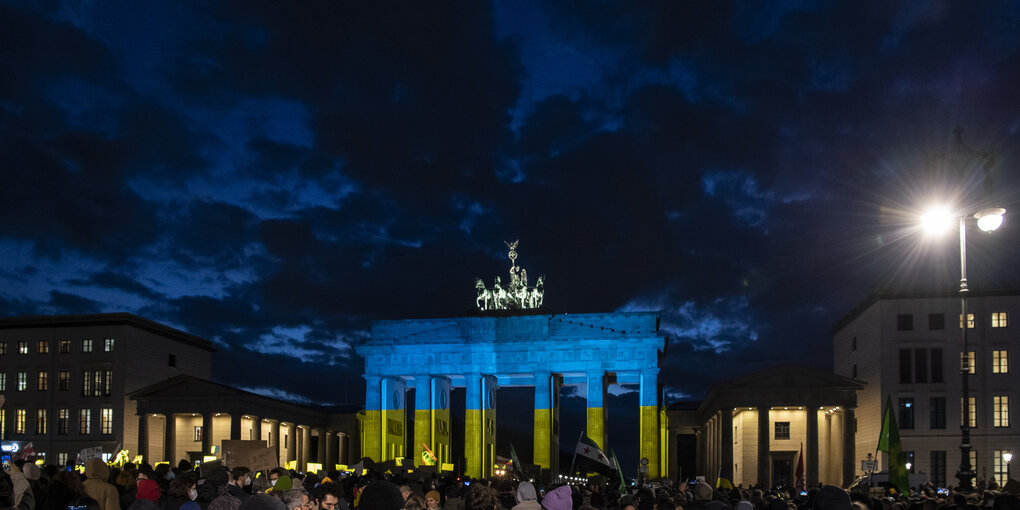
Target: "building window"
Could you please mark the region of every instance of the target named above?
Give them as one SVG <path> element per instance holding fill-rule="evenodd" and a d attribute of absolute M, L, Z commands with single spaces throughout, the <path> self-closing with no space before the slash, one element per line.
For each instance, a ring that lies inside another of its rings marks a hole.
<path fill-rule="evenodd" d="M 1009 427 L 1009 405 L 1008 396 L 993 396 L 993 427 Z"/>
<path fill-rule="evenodd" d="M 914 402 L 913 398 L 899 398 L 899 417 L 898 422 L 900 430 L 910 429 L 914 429 Z"/>
<path fill-rule="evenodd" d="M 66 452 L 61 452 L 57 454 L 58 462 L 57 461 L 58 466 L 65 466 L 68 460 L 68 453 Z"/>
<path fill-rule="evenodd" d="M 996 328 L 1003 328 L 1007 327 L 1007 312 L 993 312 L 992 315 L 991 327 Z"/>
<path fill-rule="evenodd" d="M 7 345 L 6 341 L 0 341 L 0 355 L 6 355 L 7 353 Z"/>
<path fill-rule="evenodd" d="M 931 366 L 931 383 L 943 383 L 943 352 L 941 348 L 933 348 L 930 350 Z"/>
<path fill-rule="evenodd" d="M 775 422 L 775 439 L 790 439 L 790 422 Z"/>
<path fill-rule="evenodd" d="M 101 434 L 108 435 L 113 434 L 113 408 L 101 408 Z"/>
<path fill-rule="evenodd" d="M 946 401 L 945 397 L 930 397 L 930 429 L 946 429 Z"/>
<path fill-rule="evenodd" d="M 996 350 L 991 354 L 993 355 L 992 366 L 992 373 L 999 374 L 1003 374 L 1008 373 L 1008 354 L 1006 350 Z"/>
<path fill-rule="evenodd" d="M 29 351 L 28 341 L 18 341 L 18 354 L 22 355 L 26 355 L 30 352 Z"/>
<path fill-rule="evenodd" d="M 195 426 L 194 429 L 194 442 L 198 442 L 202 441 L 203 431 L 203 427 L 201 426 Z"/>
<path fill-rule="evenodd" d="M 176 367 L 176 356 L 173 354 L 169 354 L 168 362 L 168 366 L 171 367 Z"/>
<path fill-rule="evenodd" d="M 16 418 L 15 427 L 14 433 L 19 434 L 26 434 L 26 419 L 27 411 L 24 409 L 16 409 Z"/>
<path fill-rule="evenodd" d="M 49 341 L 45 340 L 37 342 L 37 350 L 38 354 L 49 354 L 49 345 L 50 347 Z"/>
<path fill-rule="evenodd" d="M 2 393 L 6 392 L 6 373 L 4 372 L 0 372 L 0 393 Z"/>
<path fill-rule="evenodd" d="M 977 450 L 973 448 L 970 451 L 970 463 L 972 470 L 977 471 L 977 465 L 978 467 L 977 461 L 978 459 Z"/>
<path fill-rule="evenodd" d="M 67 435 L 69 432 L 69 409 L 63 408 L 58 410 L 58 428 L 57 433 L 60 435 Z"/>
<path fill-rule="evenodd" d="M 84 396 L 88 396 L 92 395 L 93 390 L 92 381 L 92 371 L 84 370 L 82 379 L 83 383 L 81 395 Z"/>
<path fill-rule="evenodd" d="M 82 396 L 108 396 L 111 394 L 112 380 L 112 370 L 85 370 L 83 373 L 83 383 Z"/>
<path fill-rule="evenodd" d="M 915 359 L 915 382 L 920 383 L 928 383 L 928 356 L 927 358 L 928 350 L 926 349 L 914 349 Z"/>
<path fill-rule="evenodd" d="M 81 409 L 80 411 L 79 434 L 83 435 L 87 435 L 91 433 L 91 409 Z"/>
<path fill-rule="evenodd" d="M 48 371 L 39 371 L 37 375 L 37 391 L 48 391 Z"/>
<path fill-rule="evenodd" d="M 104 341 L 104 352 L 114 352 L 114 348 L 115 340 L 114 338 L 106 338 Z"/>
<path fill-rule="evenodd" d="M 946 451 L 931 451 L 931 482 L 937 487 L 946 487 Z"/>
<path fill-rule="evenodd" d="M 6 410 L 0 408 L 0 439 L 6 439 Z"/>
<path fill-rule="evenodd" d="M 855 352 L 857 349 L 857 339 L 856 337 L 852 337 L 851 342 L 851 351 Z"/>
<path fill-rule="evenodd" d="M 968 415 L 967 423 L 969 428 L 976 428 L 976 401 L 975 397 L 969 397 L 968 399 L 969 407 L 967 415 Z M 963 407 L 964 405 L 963 398 L 960 399 L 961 405 L 961 416 L 965 415 Z"/>
<path fill-rule="evenodd" d="M 857 378 L 858 374 L 857 368 L 857 364 L 855 362 L 852 366 L 851 377 L 853 378 Z"/>
<path fill-rule="evenodd" d="M 897 331 L 909 331 L 913 330 L 913 318 L 912 314 L 897 314 Z"/>
<path fill-rule="evenodd" d="M 71 353 L 71 341 L 67 339 L 59 340 L 59 353 Z"/>
<path fill-rule="evenodd" d="M 65 370 L 58 372 L 58 391 L 69 391 L 70 381 L 70 372 Z"/>
<path fill-rule="evenodd" d="M 1001 488 L 1007 483 L 1008 465 L 1003 458 L 1003 454 L 1009 452 L 1002 450 L 993 450 L 994 476 L 995 483 Z"/>
<path fill-rule="evenodd" d="M 967 313 L 967 329 L 975 329 L 975 317 L 973 313 Z M 963 316 L 961 313 L 959 316 L 959 328 L 962 329 L 963 327 Z"/>
<path fill-rule="evenodd" d="M 902 451 L 902 458 L 904 462 L 907 469 L 908 473 L 915 473 L 914 451 Z"/>
<path fill-rule="evenodd" d="M 81 339 L 81 352 L 88 353 L 92 352 L 93 345 L 92 344 L 92 339 Z"/>
<path fill-rule="evenodd" d="M 942 313 L 931 313 L 928 317 L 928 326 L 929 330 L 945 330 L 945 315 Z"/>
<path fill-rule="evenodd" d="M 17 391 L 25 391 L 27 388 L 27 372 L 18 372 Z"/>
<path fill-rule="evenodd" d="M 912 382 L 912 368 L 911 349 L 900 349 L 899 354 L 899 362 L 900 367 L 899 372 L 899 382 L 903 384 L 908 384 Z"/>
<path fill-rule="evenodd" d="M 37 409 L 36 432 L 37 435 L 45 435 L 47 432 L 47 409 Z"/>
<path fill-rule="evenodd" d="M 960 365 L 961 371 L 966 371 L 970 374 L 976 374 L 976 359 L 974 351 L 969 351 L 967 354 L 961 353 L 960 358 Z"/>

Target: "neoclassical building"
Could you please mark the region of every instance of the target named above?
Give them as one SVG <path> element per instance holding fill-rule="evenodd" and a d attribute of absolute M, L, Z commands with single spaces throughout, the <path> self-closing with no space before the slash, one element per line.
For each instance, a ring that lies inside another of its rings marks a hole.
<path fill-rule="evenodd" d="M 772 487 L 778 485 L 794 486 L 794 474 L 800 453 L 804 454 L 806 481 L 809 485 L 820 483 L 844 486 L 853 480 L 855 456 L 855 413 L 858 393 L 864 386 L 860 381 L 807 367 L 789 364 L 777 366 L 714 386 L 699 404 L 685 403 L 673 406 L 667 411 L 669 428 L 669 471 L 674 479 L 686 479 L 701 475 L 713 485 L 719 476 L 729 480 L 735 485 Z"/>

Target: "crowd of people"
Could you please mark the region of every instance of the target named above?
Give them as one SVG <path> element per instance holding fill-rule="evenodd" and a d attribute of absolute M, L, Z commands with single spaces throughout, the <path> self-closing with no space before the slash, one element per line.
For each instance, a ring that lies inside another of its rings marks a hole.
<path fill-rule="evenodd" d="M 718 489 L 694 479 L 676 485 L 668 481 L 625 488 L 598 477 L 586 483 L 545 485 L 502 478 L 491 480 L 470 480 L 452 475 L 392 474 L 368 470 L 359 476 L 336 472 L 303 474 L 280 467 L 255 473 L 243 466 L 226 467 L 217 462 L 196 467 L 183 460 L 175 468 L 163 463 L 154 468 L 146 464 L 112 467 L 98 458 L 86 461 L 83 475 L 74 469 L 17 462 L 0 473 L 0 509 L 33 510 L 1019 510 L 1016 493 L 992 490 L 975 491 L 967 494 L 936 490 L 930 484 L 903 495 L 868 487 L 848 490 L 827 485 L 792 494 L 785 490 L 753 488 Z"/>

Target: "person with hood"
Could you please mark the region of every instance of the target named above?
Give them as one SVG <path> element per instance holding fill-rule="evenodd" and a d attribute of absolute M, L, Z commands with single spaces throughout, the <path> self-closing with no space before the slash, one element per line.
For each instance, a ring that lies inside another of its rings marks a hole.
<path fill-rule="evenodd" d="M 518 486 L 515 494 L 515 498 L 518 503 L 509 510 L 542 510 L 542 505 L 539 504 L 537 500 L 537 492 L 533 484 L 524 480 Z"/>
<path fill-rule="evenodd" d="M 572 500 L 572 492 L 569 485 L 561 485 L 546 494 L 541 502 L 541 506 L 547 510 L 572 510 L 573 501 Z"/>
<path fill-rule="evenodd" d="M 140 479 L 137 483 L 135 498 L 127 510 L 162 510 L 159 502 L 161 495 L 160 487 L 156 481 L 147 479 Z"/>
<path fill-rule="evenodd" d="M 34 497 L 31 490 L 26 490 L 20 497 L 19 503 L 15 504 L 15 494 L 14 483 L 11 476 L 6 471 L 0 470 L 0 508 L 14 510 L 33 510 L 35 505 Z M 11 472 L 15 472 L 18 467 L 11 465 Z M 20 470 L 16 472 L 20 475 Z"/>
<path fill-rule="evenodd" d="M 113 484 L 109 483 L 110 470 L 106 463 L 98 458 L 91 458 L 86 462 L 85 469 L 86 480 L 82 484 L 87 495 L 98 502 L 100 510 L 120 510 L 120 499 L 118 490 Z"/>

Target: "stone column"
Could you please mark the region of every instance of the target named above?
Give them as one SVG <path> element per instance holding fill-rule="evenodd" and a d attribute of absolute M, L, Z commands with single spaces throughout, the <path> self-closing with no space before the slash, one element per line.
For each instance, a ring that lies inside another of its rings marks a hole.
<path fill-rule="evenodd" d="M 432 404 L 431 397 L 432 390 L 431 378 L 427 375 L 415 375 L 414 380 L 415 398 L 414 425 L 413 462 L 415 466 L 423 465 L 422 456 L 425 444 L 435 454 L 435 449 L 432 443 Z"/>
<path fill-rule="evenodd" d="M 855 477 L 855 458 L 856 454 L 855 437 L 856 428 L 855 411 L 853 408 L 844 408 L 843 413 L 843 446 L 842 479 L 844 486 L 849 486 Z"/>
<path fill-rule="evenodd" d="M 377 376 L 369 376 L 364 376 L 366 383 L 365 417 L 363 423 L 361 447 L 362 455 L 378 462 L 383 461 L 384 427 L 381 386 L 381 378 Z"/>
<path fill-rule="evenodd" d="M 640 456 L 649 460 L 647 477 L 651 480 L 660 477 L 659 459 L 660 455 L 659 448 L 659 426 L 658 422 L 659 412 L 658 391 L 657 384 L 658 368 L 643 369 L 640 373 L 639 401 L 640 411 L 639 432 Z"/>
<path fill-rule="evenodd" d="M 230 432 L 229 439 L 233 440 L 237 440 L 244 439 L 241 437 L 242 419 L 242 415 L 235 412 L 230 414 Z"/>
<path fill-rule="evenodd" d="M 483 459 L 483 393 L 482 376 L 478 373 L 465 375 L 466 387 L 464 444 L 466 463 L 466 474 L 472 478 L 481 478 L 483 469 L 482 465 Z"/>
<path fill-rule="evenodd" d="M 176 459 L 176 418 L 174 414 L 168 413 L 166 417 L 164 429 L 164 459 L 172 466 L 176 466 L 178 459 Z"/>
<path fill-rule="evenodd" d="M 337 462 L 341 464 L 349 465 L 349 456 L 347 450 L 346 437 L 346 433 L 340 431 L 337 435 Z"/>
<path fill-rule="evenodd" d="M 605 402 L 605 384 L 604 371 L 593 371 L 587 373 L 587 408 L 586 433 L 587 437 L 595 441 L 604 451 L 608 451 L 607 431 L 606 422 L 607 414 L 604 408 Z"/>
<path fill-rule="evenodd" d="M 137 450 L 138 454 L 142 456 L 145 462 L 150 462 L 149 454 L 148 421 L 149 415 L 145 413 L 141 413 L 138 418 L 138 446 Z"/>
<path fill-rule="evenodd" d="M 403 379 L 396 377 L 384 377 L 380 383 L 382 402 L 382 420 L 381 424 L 383 441 L 381 450 L 381 457 L 383 461 L 405 456 L 406 438 L 406 418 L 405 409 L 406 387 Z"/>
<path fill-rule="evenodd" d="M 555 376 L 549 372 L 535 372 L 534 399 L 533 464 L 540 466 L 544 470 L 556 474 L 558 470 L 558 431 L 555 426 L 558 418 L 556 406 L 556 397 L 559 390 Z"/>
<path fill-rule="evenodd" d="M 734 463 L 733 440 L 733 408 L 725 407 L 721 409 L 720 430 L 720 477 L 728 480 L 733 484 L 734 472 L 733 467 Z"/>
<path fill-rule="evenodd" d="M 251 432 L 252 438 L 255 440 L 262 440 L 262 418 L 255 416 L 251 416 L 252 431 Z"/>
<path fill-rule="evenodd" d="M 203 412 L 202 415 L 202 456 L 211 455 L 211 451 L 213 432 L 213 428 L 214 416 L 212 412 Z"/>
<path fill-rule="evenodd" d="M 452 443 L 450 405 L 451 381 L 447 376 L 433 376 L 430 383 L 431 403 L 431 449 L 436 456 L 439 467 L 444 463 L 451 463 L 451 453 Z"/>
<path fill-rule="evenodd" d="M 498 382 L 496 376 L 487 375 L 482 377 L 482 399 L 483 403 L 482 410 L 483 440 L 482 453 L 482 478 L 491 478 L 494 474 L 496 438 L 497 410 L 496 393 L 498 389 Z"/>
<path fill-rule="evenodd" d="M 316 462 L 323 465 L 323 469 L 326 470 L 328 465 L 327 456 L 328 445 L 330 433 L 325 428 L 318 428 L 317 430 L 318 436 Z"/>
<path fill-rule="evenodd" d="M 337 433 L 331 430 L 325 430 L 325 438 L 322 439 L 324 442 L 326 450 L 325 454 L 324 469 L 327 471 L 334 469 L 335 464 L 337 464 Z"/>
<path fill-rule="evenodd" d="M 807 487 L 815 486 L 818 482 L 819 472 L 818 463 L 819 455 L 818 448 L 819 444 L 818 431 L 818 405 L 805 405 L 806 423 L 807 443 L 805 448 L 806 458 L 806 470 L 805 474 Z"/>
<path fill-rule="evenodd" d="M 769 418 L 770 408 L 766 406 L 757 406 L 758 422 L 758 435 L 757 474 L 758 484 L 762 487 L 770 487 L 770 420 Z"/>
<path fill-rule="evenodd" d="M 277 419 L 273 419 L 270 424 L 269 438 L 270 446 L 274 448 L 277 453 L 277 457 L 278 461 L 283 458 L 281 447 L 283 444 L 282 437 L 280 434 L 280 421 Z"/>
<path fill-rule="evenodd" d="M 306 426 L 302 428 L 302 442 L 303 442 L 301 451 L 303 459 L 299 464 L 300 469 L 299 470 L 303 472 L 307 470 L 307 465 L 311 460 L 312 456 L 311 443 L 311 426 Z"/>

